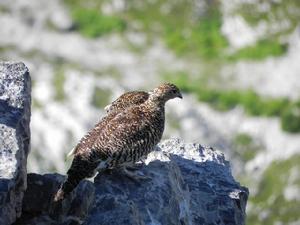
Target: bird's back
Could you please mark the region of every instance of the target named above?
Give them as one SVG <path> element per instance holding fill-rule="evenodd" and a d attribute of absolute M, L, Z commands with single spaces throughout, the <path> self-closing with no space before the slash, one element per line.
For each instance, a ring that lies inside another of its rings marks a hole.
<path fill-rule="evenodd" d="M 149 93 L 144 91 L 131 91 L 123 94 L 110 104 L 110 105 L 104 108 L 108 111 L 106 112 L 118 111 L 123 110 L 127 108 L 135 105 L 139 105 L 143 103 L 148 99 L 149 95 Z"/>
<path fill-rule="evenodd" d="M 94 127 L 94 128 L 87 133 L 80 141 L 74 149 L 73 153 L 71 154 L 77 155 L 81 154 L 82 155 L 89 155 L 88 153 L 93 146 L 95 141 L 102 131 L 111 120 L 117 115 L 122 112 L 126 109 L 133 106 L 139 105 L 143 103 L 147 100 L 149 96 L 148 92 L 140 91 L 132 91 L 123 94 L 114 101 L 112 103 L 107 109 L 108 110 L 108 114 L 103 117 Z"/>
<path fill-rule="evenodd" d="M 131 107 L 122 112 L 117 115 L 103 128 L 101 133 L 95 141 L 91 149 L 95 153 L 95 159 L 99 159 L 98 154 L 104 154 L 110 157 L 112 160 L 110 167 L 116 167 L 120 166 L 124 163 L 133 163 L 137 161 L 142 157 L 148 154 L 160 140 L 162 136 L 164 128 L 164 108 L 157 110 L 157 109 L 150 111 L 142 104 L 142 105 Z"/>

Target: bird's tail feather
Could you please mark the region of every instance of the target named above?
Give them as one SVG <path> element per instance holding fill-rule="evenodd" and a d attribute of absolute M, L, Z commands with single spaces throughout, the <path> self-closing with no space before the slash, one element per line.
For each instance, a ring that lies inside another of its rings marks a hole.
<path fill-rule="evenodd" d="M 65 158 L 65 160 L 66 160 L 72 156 L 73 156 L 75 151 L 75 146 L 67 155 Z"/>
<path fill-rule="evenodd" d="M 57 202 L 63 200 L 67 195 L 68 197 L 69 193 L 73 191 L 77 186 L 80 182 L 82 180 L 86 177 L 84 174 L 80 173 L 80 171 L 76 171 L 71 169 L 68 172 L 68 176 L 64 183 L 62 184 L 60 188 L 57 192 L 54 197 L 54 202 Z"/>
<path fill-rule="evenodd" d="M 62 200 L 71 192 L 76 188 L 80 181 L 89 176 L 88 172 L 89 172 L 88 162 L 79 158 L 75 158 L 72 163 L 71 167 L 68 171 L 68 176 L 57 192 L 54 197 L 54 201 L 56 202 Z"/>

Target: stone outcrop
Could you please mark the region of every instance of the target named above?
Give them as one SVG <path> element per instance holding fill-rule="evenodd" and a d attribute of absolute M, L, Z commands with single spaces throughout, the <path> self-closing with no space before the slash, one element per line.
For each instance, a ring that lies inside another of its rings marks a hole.
<path fill-rule="evenodd" d="M 23 63 L 0 63 L 0 224 L 11 224 L 21 213 L 21 205 L 24 192 L 26 188 L 26 168 L 27 156 L 29 152 L 30 134 L 29 123 L 30 119 L 31 89 L 31 84 L 28 70 Z"/>
<path fill-rule="evenodd" d="M 200 224 L 241 225 L 245 224 L 245 211 L 248 194 L 248 190 L 237 183 L 232 176 L 229 165 L 221 152 L 195 144 L 187 144 L 177 139 L 171 139 L 165 141 L 153 152 L 147 158 L 146 165 L 141 165 L 137 172 L 144 176 L 148 179 L 138 181 L 132 180 L 117 171 L 111 171 L 100 174 L 94 179 L 94 184 L 88 181 L 81 182 L 79 187 L 54 211 L 51 204 L 51 199 L 63 180 L 63 176 L 56 174 L 39 175 L 35 174 L 28 174 L 28 188 L 25 194 L 23 205 L 23 216 L 18 224 L 27 225 L 68 224 L 72 221 L 72 224 L 100 225 L 142 225 L 151 224 L 174 225 L 196 225 Z"/>
<path fill-rule="evenodd" d="M 26 175 L 26 159 L 29 149 L 30 134 L 29 130 L 30 110 L 30 80 L 27 68 L 21 63 L 1 63 L 0 68 L 0 187 L 0 225 L 13 223 L 18 218 L 14 225 L 46 225 L 53 224 L 73 225 L 77 224 L 94 225 L 98 224 L 105 225 L 111 224 L 118 225 L 196 225 L 200 224 L 239 225 L 245 224 L 245 211 L 248 194 L 248 190 L 237 183 L 232 176 L 229 163 L 221 152 L 193 143 L 185 143 L 176 138 L 164 141 L 148 157 L 145 164 L 140 164 L 137 172 L 147 178 L 139 181 L 132 180 L 115 170 L 102 173 L 95 177 L 94 182 L 85 180 L 61 203 L 53 204 L 52 199 L 54 194 L 65 177 L 58 174 L 30 174 Z"/>
<path fill-rule="evenodd" d="M 116 171 L 111 174 L 101 174 L 96 177 L 94 182 L 96 188 L 95 201 L 91 210 L 84 224 L 93 225 L 99 224 L 103 225 L 114 224 L 119 225 L 130 224 L 134 225 L 153 224 L 178 225 L 216 224 L 225 225 L 231 224 L 241 225 L 245 223 L 245 209 L 248 196 L 248 190 L 237 183 L 232 176 L 228 161 L 225 160 L 223 154 L 210 148 L 206 148 L 198 144 L 187 144 L 177 139 L 163 141 L 159 146 L 158 151 L 153 152 L 148 156 L 147 165 L 142 166 L 139 171 L 150 179 L 136 183 L 132 181 L 128 178 L 121 175 Z"/>

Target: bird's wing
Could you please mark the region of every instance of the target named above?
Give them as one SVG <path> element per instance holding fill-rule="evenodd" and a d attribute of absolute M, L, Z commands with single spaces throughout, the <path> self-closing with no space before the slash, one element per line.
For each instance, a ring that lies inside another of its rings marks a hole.
<path fill-rule="evenodd" d="M 110 120 L 116 116 L 116 113 L 110 113 L 102 118 L 95 126 L 92 130 L 89 131 L 85 136 L 81 138 L 80 142 L 76 145 L 76 147 L 72 149 L 72 151 L 67 155 L 69 156 L 86 153 L 88 153 L 94 144 L 97 138 L 100 134 L 105 126 L 110 122 Z"/>
<path fill-rule="evenodd" d="M 150 133 L 154 131 L 150 127 L 151 121 L 149 121 L 149 115 L 142 111 L 139 106 L 135 106 L 127 109 L 122 113 L 120 113 L 114 118 L 105 126 L 92 147 L 93 151 L 100 151 L 108 155 L 112 155 L 116 153 L 121 152 L 125 149 L 129 149 L 134 147 L 134 146 L 142 143 L 142 140 L 149 138 Z"/>
<path fill-rule="evenodd" d="M 122 95 L 106 108 L 109 112 L 96 126 L 83 137 L 77 145 L 68 155 L 69 156 L 70 156 L 83 153 L 87 153 L 91 150 L 94 145 L 94 143 L 98 143 L 96 141 L 102 132 L 102 131 L 110 122 L 113 119 L 120 113 L 122 114 L 127 109 L 131 107 L 136 106 L 143 103 L 144 102 L 148 99 L 149 93 L 141 91 L 132 91 L 134 92 L 129 92 L 125 93 Z M 125 120 L 125 116 L 121 116 L 118 120 Z M 127 115 L 127 116 L 129 120 L 130 115 Z M 139 116 L 138 114 L 136 117 Z"/>

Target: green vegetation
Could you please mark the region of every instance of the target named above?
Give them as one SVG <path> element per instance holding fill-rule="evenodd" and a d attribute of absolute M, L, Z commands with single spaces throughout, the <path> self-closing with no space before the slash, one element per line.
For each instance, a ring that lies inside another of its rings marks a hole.
<path fill-rule="evenodd" d="M 148 34 L 149 40 L 158 36 L 163 38 L 168 46 L 172 49 L 179 55 L 190 55 L 199 56 L 205 58 L 217 58 L 223 55 L 223 51 L 227 46 L 227 42 L 220 30 L 222 23 L 222 16 L 219 9 L 219 5 L 218 1 L 214 1 L 207 3 L 205 12 L 201 15 L 193 15 L 194 2 L 190 0 L 168 1 L 169 0 L 146 1 L 142 2 L 138 0 L 134 0 L 126 2 L 126 9 L 116 15 L 104 15 L 100 9 L 106 1 L 89 0 L 85 2 L 80 0 L 65 0 L 66 4 L 71 7 L 72 16 L 79 32 L 87 37 L 94 38 L 114 31 L 119 32 L 125 30 L 126 24 L 131 25 L 133 30 L 139 30 Z"/>
<path fill-rule="evenodd" d="M 221 57 L 223 54 L 223 50 L 228 46 L 227 41 L 220 31 L 222 23 L 222 19 L 221 14 L 217 5 L 211 5 L 207 10 L 205 14 L 198 19 L 194 24 L 186 25 L 188 24 L 182 24 L 182 27 L 176 25 L 166 24 L 165 32 L 163 36 L 166 42 L 167 46 L 174 50 L 178 55 L 189 54 L 194 53 L 194 54 L 206 59 L 213 59 Z"/>
<path fill-rule="evenodd" d="M 124 20 L 120 16 L 108 15 L 102 13 L 101 8 L 103 1 L 93 0 L 88 0 L 84 1 L 80 0 L 65 0 L 65 2 L 70 8 L 72 17 L 75 23 L 75 29 L 79 31 L 83 36 L 90 38 L 96 38 L 109 33 L 116 32 L 124 31 L 126 28 L 126 24 Z"/>
<path fill-rule="evenodd" d="M 227 59 L 232 60 L 247 59 L 260 60 L 270 56 L 279 56 L 285 53 L 288 47 L 273 37 L 270 39 L 267 38 L 260 40 L 252 46 L 246 47 L 231 55 L 226 55 L 225 51 L 228 44 L 226 38 L 221 34 L 222 16 L 220 10 L 218 1 L 213 1 L 208 3 L 204 12 L 196 17 L 192 15 L 194 4 L 192 1 L 180 1 L 172 2 L 160 0 L 156 1 L 144 3 L 144 7 L 142 7 L 134 1 L 128 6 L 128 10 L 126 16 L 132 20 L 137 21 L 141 24 L 145 31 L 151 34 L 157 34 L 163 37 L 168 47 L 176 52 L 179 56 L 184 55 L 188 55 L 197 56 L 207 60 L 218 59 L 222 59 L 226 62 Z M 169 4 L 169 13 L 163 13 L 161 8 Z M 178 9 L 182 9 L 180 14 Z"/>
<path fill-rule="evenodd" d="M 253 26 L 257 26 L 261 21 L 267 24 L 272 24 L 272 26 L 268 26 L 266 33 L 265 39 L 259 40 L 255 45 L 244 48 L 235 53 L 228 58 L 235 60 L 240 59 L 254 59 L 258 60 L 263 59 L 269 56 L 279 56 L 284 54 L 287 50 L 287 45 L 279 41 L 280 38 L 292 32 L 296 29 L 299 24 L 300 18 L 300 1 L 291 0 L 277 1 L 261 0 L 258 2 L 241 3 L 234 13 L 241 15 L 249 24 Z M 277 29 L 271 28 L 277 25 Z M 284 26 L 282 21 L 285 21 Z"/>
<path fill-rule="evenodd" d="M 144 32 L 148 33 L 149 36 L 153 35 L 157 35 L 163 38 L 167 46 L 173 50 L 180 56 L 185 55 L 189 55 L 201 57 L 206 59 L 217 58 L 221 57 L 225 48 L 227 46 L 227 42 L 220 30 L 222 23 L 222 16 L 219 9 L 219 5 L 218 1 L 212 1 L 207 3 L 205 11 L 201 14 L 193 15 L 194 2 L 189 0 L 169 1 L 157 0 L 159 1 L 151 1 L 143 2 L 143 7 L 136 1 L 132 1 L 128 5 L 127 16 L 133 21 L 139 22 Z"/>
<path fill-rule="evenodd" d="M 204 59 L 208 61 L 213 60 L 234 61 L 242 59 L 259 60 L 263 59 L 269 56 L 279 56 L 285 53 L 287 49 L 286 45 L 280 42 L 277 34 L 271 34 L 260 40 L 252 46 L 248 46 L 232 54 L 228 55 L 225 51 L 228 45 L 227 41 L 221 32 L 222 18 L 219 1 L 206 1 L 203 5 L 203 11 L 195 12 L 195 2 L 191 0 L 180 0 L 176 1 L 168 0 L 144 1 L 136 0 L 127 1 L 124 9 L 115 14 L 106 15 L 100 9 L 106 4 L 110 4 L 109 1 L 101 0 L 65 0 L 66 4 L 70 7 L 72 17 L 76 24 L 75 28 L 83 35 L 90 38 L 95 38 L 113 32 L 121 32 L 128 28 L 132 30 L 146 33 L 150 42 L 158 37 L 162 38 L 168 47 L 174 51 L 179 56 L 190 56 Z M 268 13 L 260 13 L 258 7 L 244 2 L 237 10 L 237 13 L 242 14 L 250 24 L 254 24 L 253 20 L 258 21 L 271 17 Z M 297 14 L 293 13 L 292 19 L 292 26 L 295 27 L 296 23 Z M 277 11 L 276 4 L 270 3 L 272 9 L 273 5 Z M 140 49 L 134 47 L 134 42 L 131 49 Z"/>
<path fill-rule="evenodd" d="M 282 44 L 277 40 L 270 39 L 270 40 L 265 39 L 259 41 L 254 45 L 248 46 L 238 50 L 238 51 L 227 57 L 231 60 L 245 59 L 252 60 L 252 59 L 261 60 L 269 56 L 280 56 L 286 53 L 288 47 L 286 44 Z"/>
<path fill-rule="evenodd" d="M 77 8 L 72 11 L 73 18 L 75 22 L 76 26 L 76 27 L 81 34 L 87 37 L 91 38 L 95 38 L 114 31 L 123 31 L 126 27 L 126 23 L 121 19 L 115 16 L 111 16 L 102 14 L 102 13 L 97 10 L 93 9 L 79 8 Z"/>
<path fill-rule="evenodd" d="M 242 15 L 249 24 L 256 25 L 261 21 L 265 21 L 275 23 L 279 22 L 283 20 L 288 20 L 290 26 L 285 27 L 287 30 L 286 31 L 294 30 L 298 23 L 300 19 L 300 1 L 290 0 L 278 1 L 260 0 L 258 5 L 257 2 L 242 3 L 235 13 Z M 278 32 L 286 32 L 282 30 Z M 267 9 L 266 11 L 262 8 Z"/>
<path fill-rule="evenodd" d="M 7 45 L 3 46 L 0 46 L 0 52 L 1 54 L 6 52 L 7 51 L 11 50 L 15 50 L 15 47 L 12 45 Z"/>
<path fill-rule="evenodd" d="M 258 152 L 262 150 L 262 146 L 260 146 L 257 142 L 256 144 L 250 135 L 243 133 L 241 133 L 236 135 L 233 141 L 233 152 L 235 156 L 239 158 L 245 163 L 251 160 L 255 157 Z"/>
<path fill-rule="evenodd" d="M 299 101 L 292 104 L 284 110 L 282 115 L 281 118 L 281 124 L 283 129 L 290 132 L 297 133 L 295 132 L 300 132 L 300 99 Z"/>
<path fill-rule="evenodd" d="M 32 98 L 32 107 L 35 109 L 40 109 L 44 106 L 35 98 Z"/>
<path fill-rule="evenodd" d="M 194 93 L 200 101 L 207 102 L 215 108 L 223 111 L 232 109 L 239 105 L 243 106 L 245 110 L 249 115 L 260 116 L 279 116 L 285 108 L 289 105 L 289 101 L 286 99 L 279 99 L 263 98 L 251 90 L 241 91 L 243 90 L 218 90 L 207 87 L 207 84 L 197 80 L 191 78 L 183 72 L 170 76 L 166 76 L 166 80 L 174 83 L 180 87 L 183 92 Z"/>
<path fill-rule="evenodd" d="M 92 103 L 95 107 L 99 108 L 103 108 L 108 105 L 111 99 L 111 94 L 110 90 L 97 87 L 96 87 L 94 91 L 94 93 L 92 99 Z"/>
<path fill-rule="evenodd" d="M 258 60 L 263 59 L 269 56 L 280 56 L 286 52 L 286 45 L 282 44 L 276 39 L 266 39 L 258 41 L 255 45 L 246 47 L 231 55 L 226 55 L 225 50 L 228 45 L 226 38 L 221 34 L 222 16 L 219 7 L 218 1 L 213 1 L 207 4 L 206 8 L 203 14 L 193 17 L 192 13 L 194 5 L 192 1 L 178 1 L 174 2 L 158 0 L 159 1 L 144 2 L 144 7 L 134 1 L 129 4 L 126 16 L 132 20 L 137 21 L 141 24 L 145 31 L 151 34 L 157 34 L 163 37 L 168 47 L 174 50 L 179 56 L 184 55 L 191 55 L 200 57 L 209 60 L 219 58 L 232 60 L 247 59 L 251 59 Z M 169 4 L 169 9 L 168 13 L 163 13 L 161 8 Z"/>
<path fill-rule="evenodd" d="M 65 76 L 64 69 L 60 67 L 58 68 L 57 68 L 54 74 L 53 81 L 53 85 L 55 88 L 55 97 L 54 95 L 55 100 L 59 101 L 63 101 L 65 99 L 64 84 L 66 79 Z"/>
<path fill-rule="evenodd" d="M 267 225 L 272 225 L 278 222 L 281 224 L 287 224 L 298 221 L 299 215 L 300 201 L 296 198 L 290 199 L 286 199 L 285 195 L 285 191 L 287 187 L 292 186 L 298 189 L 299 192 L 300 186 L 300 178 L 298 175 L 294 176 L 290 176 L 294 172 L 298 173 L 300 170 L 299 161 L 300 163 L 300 155 L 296 155 L 287 160 L 281 161 L 276 161 L 271 164 L 265 171 L 261 180 L 258 185 L 257 189 L 257 193 L 251 193 L 249 201 L 253 206 L 252 210 L 248 213 L 247 220 L 247 224 L 256 225 L 264 224 Z"/>
<path fill-rule="evenodd" d="M 0 5 L 0 13 L 5 13 L 9 12 L 9 10 L 6 6 L 2 5 Z"/>
<path fill-rule="evenodd" d="M 199 101 L 207 102 L 213 107 L 218 110 L 224 111 L 232 109 L 238 106 L 242 106 L 247 114 L 253 116 L 273 116 L 280 117 L 283 130 L 290 132 L 300 132 L 300 101 L 295 103 L 285 98 L 269 98 L 260 96 L 251 90 L 218 90 L 208 87 L 206 82 L 192 78 L 184 72 L 171 75 L 166 75 L 165 79 L 170 82 L 175 83 L 183 92 L 194 93 L 197 97 Z"/>

